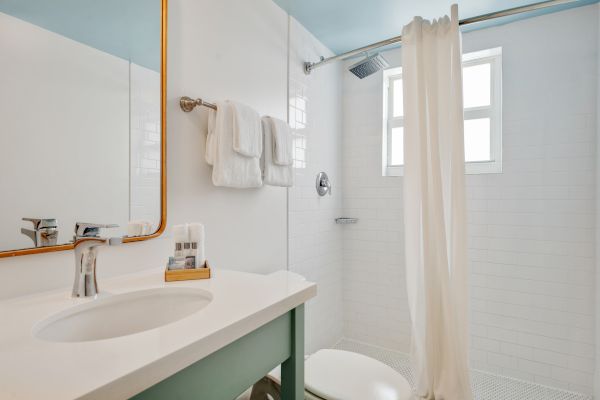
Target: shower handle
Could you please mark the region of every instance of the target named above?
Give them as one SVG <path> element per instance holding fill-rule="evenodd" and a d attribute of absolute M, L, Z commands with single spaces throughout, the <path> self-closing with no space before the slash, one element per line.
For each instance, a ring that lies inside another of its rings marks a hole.
<path fill-rule="evenodd" d="M 316 189 L 319 196 L 324 196 L 327 194 L 331 195 L 332 189 L 331 184 L 327 175 L 325 172 L 321 172 L 317 175 L 316 184 Z"/>

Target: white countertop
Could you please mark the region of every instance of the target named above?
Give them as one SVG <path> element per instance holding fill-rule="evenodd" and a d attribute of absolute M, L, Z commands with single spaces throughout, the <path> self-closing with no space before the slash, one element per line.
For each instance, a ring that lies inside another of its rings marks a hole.
<path fill-rule="evenodd" d="M 316 295 L 316 284 L 298 279 L 294 274 L 282 271 L 269 275 L 262 275 L 214 269 L 212 279 L 204 280 L 164 283 L 162 268 L 99 281 L 101 292 L 114 294 L 146 289 L 173 286 L 201 288 L 210 292 L 214 298 L 208 306 L 186 318 L 158 328 L 135 334 L 104 340 L 70 343 L 58 343 L 39 340 L 32 335 L 32 328 L 38 321 L 75 305 L 94 300 L 70 298 L 70 290 L 54 291 L 0 302 L 0 399 L 113 399 L 126 399 L 161 381 L 310 299 Z"/>

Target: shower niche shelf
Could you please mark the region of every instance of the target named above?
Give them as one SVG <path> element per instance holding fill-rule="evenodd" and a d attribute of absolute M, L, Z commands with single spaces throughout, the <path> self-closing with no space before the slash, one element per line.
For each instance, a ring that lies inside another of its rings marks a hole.
<path fill-rule="evenodd" d="M 348 224 L 356 224 L 358 221 L 358 219 L 356 218 L 340 217 L 335 219 L 336 224 L 343 224 L 341 225 Z"/>

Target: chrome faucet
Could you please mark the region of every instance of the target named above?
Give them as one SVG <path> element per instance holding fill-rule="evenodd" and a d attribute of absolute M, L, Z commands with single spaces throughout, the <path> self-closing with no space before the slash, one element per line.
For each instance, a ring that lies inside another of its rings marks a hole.
<path fill-rule="evenodd" d="M 33 230 L 29 229 L 21 228 L 21 233 L 29 237 L 34 243 L 34 247 L 39 247 L 52 246 L 57 244 L 58 234 L 59 233 L 57 220 L 53 218 L 22 218 L 23 221 L 28 221 L 33 223 Z"/>
<path fill-rule="evenodd" d="M 96 260 L 99 246 L 112 246 L 122 244 L 122 237 L 103 238 L 99 237 L 100 228 L 111 228 L 118 227 L 118 225 L 93 224 L 91 223 L 76 223 L 75 231 L 74 244 L 76 270 L 72 294 L 73 297 L 90 297 L 98 294 L 98 288 L 96 276 Z"/>

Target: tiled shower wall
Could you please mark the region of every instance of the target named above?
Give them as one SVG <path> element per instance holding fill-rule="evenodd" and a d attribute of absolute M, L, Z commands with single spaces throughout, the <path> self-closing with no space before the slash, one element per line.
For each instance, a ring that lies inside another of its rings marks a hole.
<path fill-rule="evenodd" d="M 303 62 L 332 54 L 323 46 L 303 27 L 290 17 L 289 46 L 289 121 L 294 130 L 295 186 L 289 189 L 289 269 L 318 284 L 318 296 L 306 304 L 306 351 L 313 352 L 319 348 L 333 346 L 342 336 L 342 232 L 340 226 L 335 224 L 335 218 L 341 216 L 342 202 L 341 175 L 341 65 L 332 64 L 307 77 L 303 70 Z M 316 174 L 321 171 L 326 171 L 333 186 L 332 196 L 318 197 L 315 188 Z"/>
<path fill-rule="evenodd" d="M 400 178 L 382 177 L 381 171 L 382 143 L 382 102 L 383 90 L 381 74 L 360 80 L 350 73 L 344 73 L 344 133 L 343 146 L 344 212 L 346 216 L 358 218 L 358 224 L 344 226 L 344 332 L 347 337 L 387 348 L 408 351 L 410 342 L 410 324 L 403 264 L 404 253 L 402 203 L 402 182 Z"/>
<path fill-rule="evenodd" d="M 594 5 L 530 20 L 466 36 L 465 51 L 475 50 L 495 43 L 503 46 L 504 112 L 503 126 L 504 170 L 502 174 L 471 176 L 468 181 L 470 237 L 472 320 L 472 357 L 474 366 L 550 385 L 591 393 L 594 367 L 595 198 L 596 131 L 595 120 L 597 97 L 596 75 L 598 60 L 598 6 Z M 548 32 L 552 32 L 553 40 L 547 41 Z"/>
<path fill-rule="evenodd" d="M 473 367 L 553 386 L 592 394 L 595 349 L 594 332 L 596 127 L 598 52 L 598 4 L 464 34 L 464 52 L 501 46 L 503 50 L 503 174 L 468 175 L 467 186 L 468 198 L 471 318 L 471 359 Z M 345 215 L 361 219 L 357 225 L 344 227 L 344 332 L 349 338 L 407 352 L 410 341 L 403 259 L 402 179 L 381 177 L 382 83 L 380 75 L 360 80 L 345 72 L 344 77 L 344 134 L 343 138 L 344 208 Z M 392 65 L 400 65 L 400 50 L 384 53 Z"/>
<path fill-rule="evenodd" d="M 156 230 L 160 221 L 160 158 L 161 141 L 160 100 L 160 74 L 155 71 L 130 63 L 130 181 L 130 214 L 129 219 L 135 221 L 143 220 L 152 223 L 152 233 Z"/>

